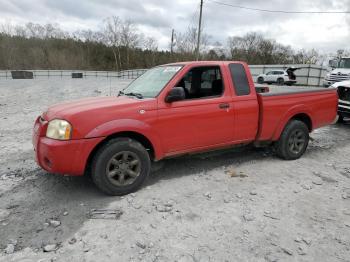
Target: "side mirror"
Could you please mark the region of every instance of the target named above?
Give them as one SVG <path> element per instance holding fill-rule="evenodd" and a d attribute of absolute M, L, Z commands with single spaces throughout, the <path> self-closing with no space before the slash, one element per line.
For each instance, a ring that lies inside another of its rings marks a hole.
<path fill-rule="evenodd" d="M 338 64 L 338 60 L 336 59 L 332 59 L 334 60 L 330 60 L 329 63 L 329 67 L 333 68 L 337 68 Z"/>
<path fill-rule="evenodd" d="M 183 87 L 175 87 L 170 90 L 165 99 L 165 102 L 170 103 L 177 101 L 179 101 L 184 100 L 186 96 Z"/>

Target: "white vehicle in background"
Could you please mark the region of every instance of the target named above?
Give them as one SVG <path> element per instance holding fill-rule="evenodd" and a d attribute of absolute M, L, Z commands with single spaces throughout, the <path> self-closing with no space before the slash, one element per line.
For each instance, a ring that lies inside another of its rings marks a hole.
<path fill-rule="evenodd" d="M 338 122 L 340 123 L 344 122 L 344 118 L 350 118 L 350 80 L 347 81 L 337 82 L 331 86 L 337 88 L 339 100 L 338 101 L 338 117 L 339 115 Z"/>
<path fill-rule="evenodd" d="M 258 75 L 257 78 L 257 83 L 261 84 L 265 83 L 269 84 L 273 83 L 277 83 L 278 85 L 282 85 L 286 84 L 287 85 L 291 85 L 296 83 L 296 76 L 293 72 L 299 69 L 299 68 L 290 67 L 285 70 L 276 70 L 270 71 L 266 73 Z"/>
<path fill-rule="evenodd" d="M 335 83 L 343 81 L 350 80 L 350 57 L 343 57 L 339 59 L 334 59 L 329 61 L 329 65 L 332 69 L 333 70 L 328 73 L 327 73 L 323 82 L 324 87 L 329 87 Z"/>

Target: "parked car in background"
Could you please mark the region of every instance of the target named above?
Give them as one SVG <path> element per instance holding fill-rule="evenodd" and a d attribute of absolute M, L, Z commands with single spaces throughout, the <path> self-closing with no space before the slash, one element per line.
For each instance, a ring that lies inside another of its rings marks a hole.
<path fill-rule="evenodd" d="M 344 117 L 350 118 L 350 80 L 347 81 L 337 82 L 331 86 L 337 88 L 338 92 L 339 101 L 338 102 L 338 117 L 339 115 L 338 122 L 340 123 L 344 122 Z"/>
<path fill-rule="evenodd" d="M 266 83 L 270 84 L 272 83 L 276 83 L 280 85 L 285 85 L 283 84 L 290 85 L 294 84 L 298 81 L 296 81 L 296 76 L 294 72 L 301 68 L 299 68 L 290 67 L 285 70 L 276 70 L 270 71 L 266 73 L 258 75 L 257 79 L 257 83 L 261 84 Z"/>

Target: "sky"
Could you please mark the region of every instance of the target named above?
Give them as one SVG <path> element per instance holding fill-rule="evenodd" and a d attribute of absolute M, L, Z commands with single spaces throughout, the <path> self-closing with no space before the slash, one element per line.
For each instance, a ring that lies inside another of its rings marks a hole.
<path fill-rule="evenodd" d="M 140 32 L 148 36 L 155 37 L 158 41 L 160 50 L 168 48 L 172 29 L 176 32 L 185 31 L 189 24 L 197 25 L 199 13 L 199 0 L 172 0 L 168 1 L 160 0 L 106 0 L 102 1 L 96 0 L 0 0 L 0 23 L 23 24 L 28 22 L 41 23 L 58 23 L 62 29 L 72 32 L 83 29 L 98 30 L 104 18 L 111 16 L 118 16 L 123 19 L 130 19 L 136 23 Z M 204 32 L 209 35 L 212 42 L 218 41 L 225 45 L 229 36 L 241 36 L 252 31 L 261 33 L 267 38 L 272 38 L 280 43 L 291 46 L 296 49 L 309 49 L 314 48 L 322 52 L 334 52 L 339 49 L 350 49 L 350 14 L 293 14 L 260 12 L 235 8 L 216 4 L 210 0 L 204 0 L 203 11 L 203 22 Z M 292 11 L 350 11 L 350 0 L 295 0 L 291 1 L 273 0 L 266 1 L 258 0 L 243 1 L 239 0 L 216 0 L 220 2 L 255 8 Z"/>

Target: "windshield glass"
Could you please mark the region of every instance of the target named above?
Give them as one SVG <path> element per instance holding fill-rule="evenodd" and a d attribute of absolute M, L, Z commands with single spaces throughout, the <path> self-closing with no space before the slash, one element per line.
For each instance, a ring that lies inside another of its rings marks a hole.
<path fill-rule="evenodd" d="M 176 65 L 178 66 L 162 66 L 153 68 L 145 72 L 145 73 L 135 80 L 127 87 L 122 92 L 126 95 L 132 93 L 139 94 L 143 97 L 148 98 L 155 98 L 164 87 L 181 68 L 182 66 Z"/>
<path fill-rule="evenodd" d="M 339 64 L 339 68 L 349 68 L 350 70 L 350 58 L 344 58 L 340 60 Z"/>

